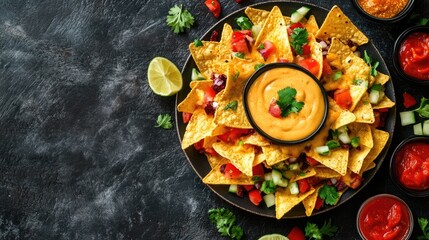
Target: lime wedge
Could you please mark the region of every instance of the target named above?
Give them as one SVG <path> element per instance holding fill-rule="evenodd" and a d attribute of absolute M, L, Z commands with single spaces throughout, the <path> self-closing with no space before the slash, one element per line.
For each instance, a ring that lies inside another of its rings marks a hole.
<path fill-rule="evenodd" d="M 259 238 L 258 240 L 290 240 L 287 237 L 280 234 L 267 234 L 269 235 L 265 235 Z"/>
<path fill-rule="evenodd" d="M 182 89 L 183 79 L 182 81 L 182 76 L 178 68 L 169 60 L 163 57 L 155 57 L 150 63 L 148 69 L 148 82 L 150 87 L 155 94 L 163 96 L 170 96 L 175 94 Z"/>

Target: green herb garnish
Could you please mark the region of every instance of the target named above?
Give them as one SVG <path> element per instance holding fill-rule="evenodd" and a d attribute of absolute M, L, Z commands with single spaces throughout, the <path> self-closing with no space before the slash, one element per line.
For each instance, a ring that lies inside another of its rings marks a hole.
<path fill-rule="evenodd" d="M 318 240 L 322 240 L 324 235 L 329 237 L 333 237 L 339 228 L 335 225 L 331 225 L 331 219 L 327 220 L 329 221 L 325 221 L 321 228 L 319 230 L 319 227 L 315 224 L 307 222 L 307 224 L 305 228 L 305 236 L 309 238 L 309 240 L 313 239 Z"/>
<path fill-rule="evenodd" d="M 261 63 L 262 64 L 259 64 L 255 65 L 254 69 L 257 70 L 263 67 L 265 65 Z"/>
<path fill-rule="evenodd" d="M 418 221 L 421 231 L 422 229 L 423 235 L 417 237 L 417 239 L 422 240 L 429 240 L 429 231 L 428 220 L 424 218 L 418 218 Z"/>
<path fill-rule="evenodd" d="M 154 127 L 160 127 L 164 129 L 170 129 L 172 128 L 171 117 L 169 114 L 162 114 L 158 115 L 156 123 L 158 124 Z"/>
<path fill-rule="evenodd" d="M 377 72 L 376 68 L 379 66 L 379 62 L 378 61 L 374 62 L 373 61 L 372 59 L 368 54 L 366 50 L 364 50 L 364 54 L 363 58 L 366 64 L 370 66 L 371 70 L 370 68 L 370 74 L 374 77 L 376 77 L 378 73 Z"/>
<path fill-rule="evenodd" d="M 297 113 L 301 110 L 304 105 L 304 102 L 297 102 L 295 98 L 297 92 L 295 88 L 287 87 L 283 89 L 278 91 L 279 98 L 276 103 L 280 107 L 281 111 L 281 116 L 284 117 L 288 116 L 291 113 Z"/>
<path fill-rule="evenodd" d="M 342 72 L 340 71 L 338 71 L 334 73 L 332 77 L 333 80 L 335 81 L 339 80 L 342 76 Z"/>
<path fill-rule="evenodd" d="M 234 55 L 238 58 L 244 59 L 245 58 L 245 54 L 240 52 L 238 52 Z"/>
<path fill-rule="evenodd" d="M 264 181 L 261 186 L 260 190 L 266 194 L 274 193 L 276 190 L 276 185 L 275 185 L 273 180 L 267 180 L 269 181 Z"/>
<path fill-rule="evenodd" d="M 413 111 L 417 112 L 421 118 L 429 118 L 429 99 L 427 99 L 424 97 L 422 97 L 421 100 L 419 108 L 418 108 L 414 110 Z"/>
<path fill-rule="evenodd" d="M 175 5 L 174 7 L 170 8 L 166 21 L 168 26 L 170 26 L 173 31 L 173 32 L 177 34 L 185 31 L 185 29 L 190 29 L 191 27 L 194 23 L 194 18 L 192 14 L 187 10 L 182 8 L 182 4 L 181 6 Z"/>
<path fill-rule="evenodd" d="M 211 222 L 215 224 L 221 236 L 228 236 L 232 239 L 237 240 L 241 239 L 243 237 L 244 233 L 243 229 L 240 226 L 236 225 L 236 219 L 232 212 L 230 210 L 223 208 L 218 208 L 216 209 L 211 209 L 208 211 Z"/>
<path fill-rule="evenodd" d="M 341 146 L 339 142 L 336 140 L 329 140 L 326 144 L 330 150 L 338 148 Z"/>
<path fill-rule="evenodd" d="M 325 203 L 329 205 L 335 205 L 339 199 L 339 194 L 335 187 L 331 186 L 325 184 L 324 186 L 319 189 L 319 197 L 324 200 Z"/>
<path fill-rule="evenodd" d="M 235 111 L 237 109 L 238 101 L 236 100 L 231 102 L 230 102 L 226 105 L 224 109 L 225 111 L 227 110 L 231 110 Z"/>
<path fill-rule="evenodd" d="M 249 30 L 251 29 L 253 25 L 252 22 L 246 17 L 242 16 L 240 17 L 235 20 L 237 24 L 241 29 L 242 30 Z"/>
<path fill-rule="evenodd" d="M 420 18 L 418 22 L 418 26 L 419 25 L 423 26 L 428 24 L 429 20 L 428 18 Z"/>
<path fill-rule="evenodd" d="M 203 42 L 199 39 L 195 39 L 194 42 L 193 41 L 195 47 L 198 47 L 203 46 Z"/>
<path fill-rule="evenodd" d="M 303 53 L 303 46 L 308 43 L 308 33 L 306 29 L 304 28 L 295 28 L 292 32 L 291 36 L 292 40 L 290 44 L 298 55 L 302 55 Z"/>
<path fill-rule="evenodd" d="M 358 137 L 353 137 L 351 140 L 351 145 L 353 148 L 357 148 L 359 146 L 360 142 L 360 138 Z"/>

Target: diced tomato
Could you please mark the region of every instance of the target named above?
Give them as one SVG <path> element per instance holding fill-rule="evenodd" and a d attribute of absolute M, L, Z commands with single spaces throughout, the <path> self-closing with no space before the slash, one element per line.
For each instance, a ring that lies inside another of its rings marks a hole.
<path fill-rule="evenodd" d="M 310 190 L 311 187 L 310 186 L 307 180 L 308 179 L 301 179 L 297 181 L 299 188 L 300 193 L 304 193 Z"/>
<path fill-rule="evenodd" d="M 381 113 L 385 113 L 388 112 L 389 108 L 381 108 L 377 110 Z"/>
<path fill-rule="evenodd" d="M 279 106 L 278 105 L 275 100 L 273 101 L 272 101 L 269 107 L 269 112 L 273 117 L 280 118 L 281 116 L 281 110 Z"/>
<path fill-rule="evenodd" d="M 213 156 L 218 156 L 218 153 L 212 148 L 207 148 L 203 150 L 205 151 L 203 152 L 205 152 L 210 155 Z"/>
<path fill-rule="evenodd" d="M 218 18 L 220 14 L 221 10 L 221 6 L 218 0 L 206 0 L 205 3 L 205 4 L 207 7 L 213 14 L 215 18 Z"/>
<path fill-rule="evenodd" d="M 383 234 L 382 238 L 386 240 L 397 239 L 398 236 L 397 236 L 400 232 L 401 229 L 400 226 L 397 226 L 395 227 L 391 230 Z"/>
<path fill-rule="evenodd" d="M 276 51 L 276 48 L 273 42 L 266 40 L 263 44 L 263 49 L 258 49 L 259 52 L 264 59 L 265 60 L 272 54 Z"/>
<path fill-rule="evenodd" d="M 182 117 L 184 125 L 185 124 L 189 122 L 191 117 L 192 117 L 192 113 L 182 112 Z"/>
<path fill-rule="evenodd" d="M 338 105 L 344 109 L 349 109 L 352 104 L 352 98 L 349 89 L 339 89 L 334 92 L 334 99 Z"/>
<path fill-rule="evenodd" d="M 243 185 L 243 187 L 247 190 L 245 191 L 249 191 L 253 189 L 254 187 L 254 185 Z"/>
<path fill-rule="evenodd" d="M 253 176 L 264 176 L 265 172 L 264 171 L 264 166 L 263 168 L 262 164 L 257 164 L 259 165 L 253 166 L 252 170 Z"/>
<path fill-rule="evenodd" d="M 220 135 L 218 135 L 218 138 L 225 142 L 234 142 L 244 135 L 249 134 L 250 130 L 248 129 L 231 128 L 224 133 Z"/>
<path fill-rule="evenodd" d="M 302 55 L 310 55 L 311 53 L 311 47 L 307 44 L 306 43 L 303 47 L 303 51 Z"/>
<path fill-rule="evenodd" d="M 252 203 L 257 206 L 259 205 L 262 200 L 262 196 L 260 191 L 258 189 L 254 189 L 249 192 L 249 198 Z"/>
<path fill-rule="evenodd" d="M 249 50 L 248 51 L 248 46 L 246 40 L 247 39 L 240 39 L 242 40 L 232 43 L 232 51 L 235 52 L 247 53 Z"/>
<path fill-rule="evenodd" d="M 246 35 L 250 37 L 252 37 L 252 33 L 251 30 L 240 30 L 242 31 L 237 31 L 233 32 L 232 38 L 231 41 L 233 43 L 239 41 L 243 39 L 246 39 Z"/>
<path fill-rule="evenodd" d="M 286 59 L 284 58 L 280 58 L 279 57 L 278 62 L 282 62 L 285 63 L 290 62 Z"/>
<path fill-rule="evenodd" d="M 304 28 L 302 24 L 298 22 L 299 23 L 295 23 L 290 26 L 287 30 L 289 36 L 290 36 L 295 28 Z"/>
<path fill-rule="evenodd" d="M 234 52 L 238 52 L 245 53 L 249 52 L 249 48 L 248 41 L 246 37 L 246 36 L 251 37 L 252 37 L 252 32 L 249 30 L 244 30 L 240 31 L 236 31 L 233 33 L 231 42 L 232 46 L 232 51 Z"/>
<path fill-rule="evenodd" d="M 235 167 L 232 163 L 227 163 L 224 170 L 226 179 L 235 179 L 240 177 L 241 175 L 241 171 Z"/>
<path fill-rule="evenodd" d="M 317 198 L 314 209 L 317 210 L 319 210 L 322 206 L 323 208 L 324 202 L 324 200 L 319 197 L 317 197 Z"/>
<path fill-rule="evenodd" d="M 406 109 L 407 108 L 408 108 L 416 104 L 417 103 L 415 98 L 410 94 L 406 92 L 403 93 L 403 98 L 404 102 L 403 103 Z"/>
<path fill-rule="evenodd" d="M 324 57 L 323 62 L 322 74 L 325 76 L 332 74 L 333 72 L 332 68 L 326 58 L 325 59 Z"/>
<path fill-rule="evenodd" d="M 390 228 L 392 228 L 397 225 L 398 225 L 401 220 L 402 216 L 402 214 L 401 207 L 396 203 L 392 205 L 392 206 L 389 210 L 387 218 L 388 221 L 388 225 L 386 225 Z"/>
<path fill-rule="evenodd" d="M 315 76 L 317 76 L 320 68 L 320 64 L 315 60 L 311 58 L 306 58 L 298 61 L 298 65 L 302 66 Z"/>
<path fill-rule="evenodd" d="M 351 174 L 350 185 L 351 188 L 356 189 L 360 186 L 363 180 L 361 176 L 357 174 L 352 172 Z"/>
<path fill-rule="evenodd" d="M 204 143 L 204 139 L 202 139 L 196 143 L 193 144 L 195 149 L 198 151 L 204 150 L 203 149 Z"/>
<path fill-rule="evenodd" d="M 206 88 L 204 92 L 204 106 L 209 102 L 213 101 L 215 96 L 216 96 L 216 92 L 209 86 L 207 87 Z"/>
<path fill-rule="evenodd" d="M 289 240 L 305 240 L 305 236 L 303 231 L 299 228 L 295 226 L 295 227 L 292 228 L 292 229 L 287 236 Z"/>
<path fill-rule="evenodd" d="M 319 163 L 318 161 L 311 157 L 307 156 L 306 155 L 306 160 L 308 164 L 308 165 L 313 166 L 318 165 Z"/>

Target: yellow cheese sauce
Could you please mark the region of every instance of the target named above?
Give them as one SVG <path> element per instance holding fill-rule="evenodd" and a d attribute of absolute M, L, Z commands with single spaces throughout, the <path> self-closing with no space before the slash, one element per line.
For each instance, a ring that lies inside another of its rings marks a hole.
<path fill-rule="evenodd" d="M 261 74 L 251 85 L 247 94 L 247 105 L 249 113 L 254 122 L 260 129 L 273 138 L 283 141 L 295 141 L 303 139 L 309 136 L 316 131 L 323 119 L 326 106 L 322 91 L 317 83 L 308 75 L 296 69 L 285 67 L 281 68 L 276 68 L 268 70 Z M 278 100 L 278 91 L 288 87 L 295 88 L 297 91 L 295 98 L 297 102 L 304 102 L 303 108 L 297 113 L 292 113 L 285 117 L 278 118 L 271 115 L 269 111 L 270 104 L 273 99 Z"/>

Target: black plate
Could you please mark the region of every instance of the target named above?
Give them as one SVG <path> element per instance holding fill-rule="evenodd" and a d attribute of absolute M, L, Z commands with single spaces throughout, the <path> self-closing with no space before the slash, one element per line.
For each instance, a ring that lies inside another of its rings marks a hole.
<path fill-rule="evenodd" d="M 367 185 L 379 169 L 386 155 L 392 139 L 395 123 L 396 109 L 394 106 L 389 112 L 386 120 L 385 131 L 390 132 L 390 137 L 384 149 L 376 161 L 376 167 L 366 172 L 363 177 L 365 179 L 361 187 L 356 190 L 350 189 L 343 194 L 338 204 L 334 206 L 327 206 L 322 210 L 314 212 L 313 215 L 322 214 L 344 203 L 355 195 Z M 251 203 L 247 197 L 241 198 L 234 195 L 228 192 L 228 186 L 222 185 L 208 185 L 209 188 L 224 200 L 237 207 L 255 214 L 275 218 L 275 207 L 267 208 L 262 204 L 256 206 Z M 303 6 L 309 6 L 311 9 L 307 16 L 314 15 L 320 25 L 323 22 L 329 10 L 312 4 L 294 1 L 292 2 L 283 2 L 275 1 L 255 4 L 252 7 L 270 11 L 275 4 L 282 10 L 283 15 L 290 15 L 292 11 Z M 183 122 L 181 113 L 177 113 L 177 104 L 181 102 L 186 97 L 190 90 L 189 84 L 192 68 L 197 68 L 195 63 L 190 54 L 182 70 L 182 73 L 184 81 L 183 88 L 176 96 L 176 123 L 179 139 L 181 141 L 185 132 L 186 126 Z M 204 160 L 205 156 L 197 152 L 193 147 L 190 147 L 184 151 L 189 162 L 196 173 L 201 179 L 208 174 L 211 168 L 208 162 Z M 234 22 L 234 18 L 244 15 L 244 8 L 232 13 L 221 20 L 206 32 L 201 39 L 208 41 L 213 30 L 217 30 L 220 37 L 224 23 L 229 23 L 233 28 L 237 27 Z M 361 51 L 367 50 L 368 54 L 380 62 L 378 69 L 381 72 L 390 76 L 387 66 L 382 57 L 371 41 L 357 49 Z M 306 217 L 304 207 L 300 204 L 283 216 L 283 218 L 295 218 Z M 385 93 L 391 100 L 395 102 L 394 88 L 391 80 L 386 85 Z"/>

